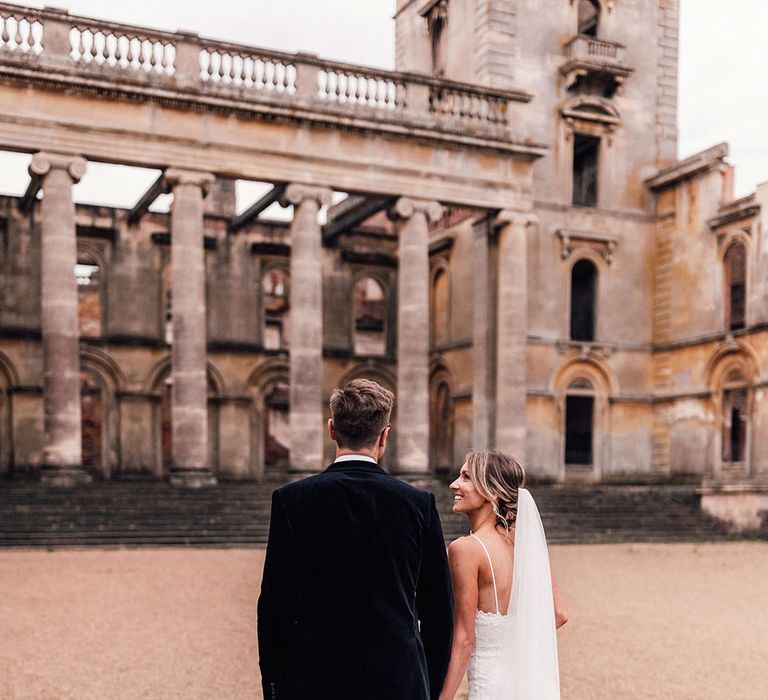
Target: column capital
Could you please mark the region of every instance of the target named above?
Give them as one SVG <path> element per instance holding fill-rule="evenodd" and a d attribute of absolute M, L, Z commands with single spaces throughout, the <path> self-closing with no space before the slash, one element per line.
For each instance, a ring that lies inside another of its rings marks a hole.
<path fill-rule="evenodd" d="M 209 172 L 186 169 L 172 167 L 166 169 L 163 174 L 164 181 L 170 192 L 176 185 L 192 185 L 200 187 L 204 196 L 215 181 L 215 176 Z"/>
<path fill-rule="evenodd" d="M 53 153 L 40 151 L 34 154 L 29 167 L 29 174 L 33 177 L 43 177 L 48 174 L 51 170 L 58 169 L 65 170 L 76 184 L 85 174 L 87 167 L 87 163 L 85 159 L 78 155 Z"/>
<path fill-rule="evenodd" d="M 306 200 L 315 200 L 319 206 L 330 206 L 332 202 L 332 192 L 330 188 L 296 183 L 290 183 L 286 188 L 279 201 L 281 206 L 285 207 L 291 205 L 297 206 Z"/>
<path fill-rule="evenodd" d="M 539 223 L 539 219 L 533 212 L 524 212 L 507 209 L 502 209 L 491 221 L 491 225 L 494 230 L 509 225 L 526 227 L 529 225 L 534 225 Z"/>
<path fill-rule="evenodd" d="M 387 213 L 391 220 L 410 219 L 417 212 L 421 212 L 425 214 L 429 223 L 437 223 L 443 215 L 444 209 L 442 205 L 438 202 L 433 200 L 424 200 L 407 197 L 399 197 Z"/>

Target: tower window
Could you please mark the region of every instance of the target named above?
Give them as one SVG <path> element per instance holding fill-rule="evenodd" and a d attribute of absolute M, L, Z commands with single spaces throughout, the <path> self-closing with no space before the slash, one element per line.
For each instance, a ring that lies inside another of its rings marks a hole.
<path fill-rule="evenodd" d="M 726 318 L 726 328 L 730 330 L 737 330 L 745 327 L 746 323 L 746 252 L 745 247 L 742 243 L 737 241 L 729 246 L 724 258 L 725 272 L 726 300 L 725 306 Z"/>
<path fill-rule="evenodd" d="M 597 35 L 600 13 L 600 8 L 599 3 L 595 0 L 579 0 L 578 7 L 578 34 L 588 36 L 596 37 Z"/>
<path fill-rule="evenodd" d="M 591 261 L 582 258 L 573 267 L 571 275 L 571 295 L 570 336 L 572 340 L 590 342 L 595 340 L 597 269 Z"/>
<path fill-rule="evenodd" d="M 574 138 L 573 163 L 573 185 L 572 204 L 576 206 L 597 207 L 598 179 L 598 159 L 600 142 L 599 138 L 575 133 Z"/>

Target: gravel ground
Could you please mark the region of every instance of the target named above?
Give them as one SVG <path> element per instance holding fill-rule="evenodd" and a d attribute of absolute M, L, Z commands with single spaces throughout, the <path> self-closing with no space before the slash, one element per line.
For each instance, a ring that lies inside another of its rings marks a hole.
<path fill-rule="evenodd" d="M 145 549 L 127 550 L 0 551 L 0 699 L 221 699 L 260 698 L 255 631 L 255 614 L 263 556 L 262 550 Z M 755 700 L 768 698 L 766 585 L 768 581 L 768 543 L 743 542 L 711 544 L 554 546 L 550 548 L 553 565 L 570 606 L 570 623 L 559 633 L 563 698 L 577 700 L 632 698 Z"/>

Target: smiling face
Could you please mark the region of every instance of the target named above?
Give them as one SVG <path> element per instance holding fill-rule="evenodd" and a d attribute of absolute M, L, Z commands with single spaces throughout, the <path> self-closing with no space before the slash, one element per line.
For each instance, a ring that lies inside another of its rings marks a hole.
<path fill-rule="evenodd" d="M 479 493 L 471 479 L 469 473 L 466 462 L 461 468 L 458 478 L 449 485 L 454 495 L 453 512 L 462 513 L 467 515 L 479 509 L 486 508 L 491 509 L 491 504 Z"/>

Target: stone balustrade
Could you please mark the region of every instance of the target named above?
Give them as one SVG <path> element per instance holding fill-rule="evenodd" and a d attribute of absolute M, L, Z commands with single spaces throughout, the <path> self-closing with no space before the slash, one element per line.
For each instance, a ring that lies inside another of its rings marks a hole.
<path fill-rule="evenodd" d="M 291 105 L 358 115 L 367 111 L 381 118 L 418 122 L 441 122 L 448 129 L 479 131 L 502 139 L 511 131 L 509 102 L 527 102 L 532 97 L 527 93 L 481 87 L 437 79 L 424 75 L 402 73 L 325 60 L 310 54 L 292 54 L 203 38 L 186 32 L 173 33 L 72 15 L 65 11 L 49 8 L 41 10 L 0 3 L 0 74 L 12 74 L 22 59 L 25 71 L 65 72 L 70 85 L 77 85 L 78 75 L 91 83 L 95 78 L 112 82 L 111 88 L 137 83 L 161 90 L 194 88 L 199 94 L 258 103 L 286 102 Z"/>
<path fill-rule="evenodd" d="M 569 41 L 566 47 L 567 55 L 572 59 L 577 59 L 589 61 L 623 64 L 625 59 L 626 47 L 622 44 L 614 42 L 583 35 L 578 35 Z"/>

